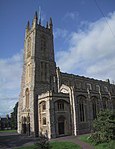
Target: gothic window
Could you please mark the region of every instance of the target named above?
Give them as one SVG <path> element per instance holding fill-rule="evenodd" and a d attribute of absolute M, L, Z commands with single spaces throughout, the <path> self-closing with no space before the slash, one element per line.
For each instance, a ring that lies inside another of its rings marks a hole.
<path fill-rule="evenodd" d="M 29 58 L 31 54 L 31 38 L 29 36 L 27 43 L 27 58 Z"/>
<path fill-rule="evenodd" d="M 42 102 L 42 111 L 45 111 L 46 109 L 46 102 Z"/>
<path fill-rule="evenodd" d="M 80 96 L 78 97 L 79 99 L 78 98 L 79 106 L 79 116 L 80 122 L 85 122 L 87 118 L 87 113 L 86 109 L 87 111 L 86 105 L 87 107 L 86 102 L 86 98 L 84 96 Z"/>
<path fill-rule="evenodd" d="M 108 105 L 108 99 L 105 97 L 103 97 L 102 100 L 103 105 L 103 109 L 107 109 Z"/>
<path fill-rule="evenodd" d="M 44 116 L 42 120 L 43 125 L 46 125 L 46 118 Z"/>
<path fill-rule="evenodd" d="M 93 118 L 94 120 L 97 116 L 97 111 L 98 113 L 97 108 L 97 98 L 96 97 L 92 97 L 92 106 L 93 114 Z"/>
<path fill-rule="evenodd" d="M 41 81 L 48 81 L 48 74 L 49 76 L 48 71 L 48 65 L 49 67 L 48 63 L 44 62 L 41 62 L 41 71 L 40 69 L 41 75 Z"/>
<path fill-rule="evenodd" d="M 26 108 L 29 108 L 29 89 L 27 88 L 25 93 L 26 99 Z"/>
<path fill-rule="evenodd" d="M 58 111 L 59 110 L 64 110 L 64 101 L 61 100 L 57 102 Z"/>
<path fill-rule="evenodd" d="M 80 120 L 81 122 L 84 121 L 84 104 L 82 103 L 79 104 L 80 112 Z"/>
<path fill-rule="evenodd" d="M 42 35 L 41 38 L 41 48 L 42 56 L 45 56 L 46 54 L 46 39 L 44 35 Z"/>

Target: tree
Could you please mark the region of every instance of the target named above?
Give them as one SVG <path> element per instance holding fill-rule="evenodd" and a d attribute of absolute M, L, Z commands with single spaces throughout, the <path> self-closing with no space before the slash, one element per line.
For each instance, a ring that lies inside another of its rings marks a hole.
<path fill-rule="evenodd" d="M 15 105 L 14 109 L 13 107 L 13 112 L 11 114 L 11 128 L 13 129 L 17 129 L 17 115 L 18 105 L 18 101 Z"/>
<path fill-rule="evenodd" d="M 93 128 L 94 132 L 91 136 L 92 141 L 96 143 L 108 142 L 113 139 L 114 139 L 115 135 L 115 113 L 113 111 L 107 110 L 103 110 L 102 112 L 101 110 L 97 116 L 97 120 L 96 118 L 93 122 Z"/>

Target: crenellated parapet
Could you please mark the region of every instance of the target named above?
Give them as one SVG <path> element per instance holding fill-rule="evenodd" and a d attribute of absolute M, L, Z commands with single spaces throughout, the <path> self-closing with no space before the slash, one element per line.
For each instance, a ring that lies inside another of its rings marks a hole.
<path fill-rule="evenodd" d="M 36 10 L 32 23 L 32 24 L 31 26 L 29 20 L 27 23 L 25 36 L 28 37 L 31 32 L 35 29 L 39 29 L 45 32 L 49 33 L 53 33 L 53 24 L 51 16 L 49 22 L 47 20 L 46 25 L 46 27 L 42 25 L 41 18 L 41 16 L 38 16 L 37 12 Z"/>

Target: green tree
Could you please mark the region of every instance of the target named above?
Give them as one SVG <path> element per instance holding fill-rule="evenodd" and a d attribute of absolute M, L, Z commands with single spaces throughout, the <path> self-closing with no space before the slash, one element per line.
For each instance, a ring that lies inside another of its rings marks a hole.
<path fill-rule="evenodd" d="M 13 112 L 11 114 L 11 128 L 13 129 L 17 129 L 17 115 L 18 105 L 18 101 L 15 105 L 14 109 L 13 107 Z"/>
<path fill-rule="evenodd" d="M 108 142 L 113 139 L 114 139 L 115 135 L 115 113 L 113 111 L 107 110 L 102 110 L 104 111 L 100 111 L 93 123 L 93 128 L 94 132 L 91 136 L 92 141 L 96 143 Z"/>

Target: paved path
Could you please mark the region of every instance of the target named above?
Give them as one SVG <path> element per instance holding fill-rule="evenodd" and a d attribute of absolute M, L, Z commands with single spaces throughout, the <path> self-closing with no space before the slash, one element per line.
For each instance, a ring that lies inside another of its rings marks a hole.
<path fill-rule="evenodd" d="M 37 139 L 38 138 L 34 138 L 20 135 L 16 133 L 4 133 L 6 132 L 2 133 L 0 131 L 0 149 L 12 149 L 22 146 L 31 145 L 35 143 Z"/>
<path fill-rule="evenodd" d="M 72 142 L 76 144 L 77 144 L 83 148 L 81 149 L 94 149 L 94 147 L 93 147 L 89 144 L 81 141 L 79 140 L 79 136 L 74 137 L 76 136 L 65 136 L 67 137 L 63 137 L 50 140 L 53 141 L 59 141 L 57 142 L 63 141 Z"/>
<path fill-rule="evenodd" d="M 4 133 L 6 132 L 2 133 L 0 131 L 0 149 L 13 149 L 18 147 L 25 146 L 33 145 L 38 139 L 39 138 L 34 138 L 20 135 L 16 133 Z M 58 141 L 56 142 L 63 141 L 72 142 L 81 146 L 82 148 L 83 149 L 95 149 L 92 146 L 79 140 L 79 139 L 78 135 L 77 137 L 73 136 L 65 136 L 67 137 L 62 137 L 54 139 L 49 140 L 52 141 Z"/>

